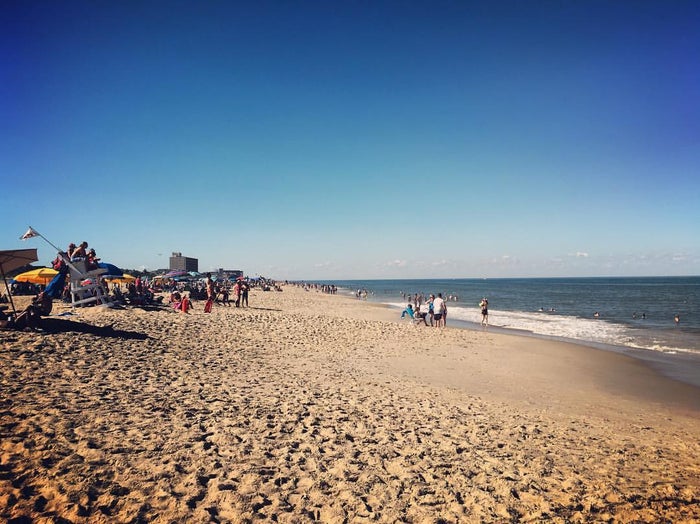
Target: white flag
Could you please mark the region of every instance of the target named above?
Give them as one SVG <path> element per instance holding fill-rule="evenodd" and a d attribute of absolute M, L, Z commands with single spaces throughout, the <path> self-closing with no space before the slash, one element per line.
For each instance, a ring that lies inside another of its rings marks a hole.
<path fill-rule="evenodd" d="M 38 232 L 37 232 L 30 226 L 26 233 L 20 237 L 20 240 L 25 240 L 33 237 L 40 236 Z"/>

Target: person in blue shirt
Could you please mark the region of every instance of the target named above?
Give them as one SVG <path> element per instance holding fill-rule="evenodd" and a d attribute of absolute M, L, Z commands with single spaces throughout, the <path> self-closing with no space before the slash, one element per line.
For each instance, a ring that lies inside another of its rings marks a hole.
<path fill-rule="evenodd" d="M 414 312 L 412 304 L 409 303 L 405 309 L 403 311 L 400 318 L 404 318 L 407 314 L 412 320 L 414 317 Z"/>

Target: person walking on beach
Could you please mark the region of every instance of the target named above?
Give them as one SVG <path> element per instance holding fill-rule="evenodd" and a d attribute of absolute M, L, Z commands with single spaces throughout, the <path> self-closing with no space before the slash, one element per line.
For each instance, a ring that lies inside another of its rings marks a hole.
<path fill-rule="evenodd" d="M 437 296 L 433 301 L 434 319 L 435 323 L 435 327 L 442 327 L 443 323 L 443 311 L 445 308 L 445 303 L 440 292 Z"/>
<path fill-rule="evenodd" d="M 207 273 L 205 285 L 206 289 L 207 299 L 204 310 L 206 314 L 211 312 L 216 294 L 213 281 L 210 273 Z"/>
<path fill-rule="evenodd" d="M 486 326 L 488 326 L 488 302 L 487 298 L 483 297 L 479 305 L 481 309 L 482 320 L 481 321 L 481 325 Z"/>

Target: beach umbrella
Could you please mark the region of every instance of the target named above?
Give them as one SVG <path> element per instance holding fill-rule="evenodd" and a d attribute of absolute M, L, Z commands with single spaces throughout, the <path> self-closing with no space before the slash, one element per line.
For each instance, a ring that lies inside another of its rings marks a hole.
<path fill-rule="evenodd" d="M 101 276 L 120 276 L 124 273 L 121 269 L 114 265 L 109 263 L 99 262 L 97 267 L 107 270 Z"/>
<path fill-rule="evenodd" d="M 25 272 L 15 276 L 13 280 L 20 282 L 27 282 L 37 284 L 46 284 L 54 278 L 59 272 L 51 268 L 44 267 Z"/>
<path fill-rule="evenodd" d="M 126 284 L 134 282 L 137 279 L 134 276 L 126 273 L 124 273 L 120 276 L 110 275 L 103 277 L 113 283 L 126 283 Z"/>
<path fill-rule="evenodd" d="M 0 253 L 0 273 L 5 284 L 8 298 L 12 307 L 13 312 L 15 312 L 15 308 L 6 278 L 6 273 L 13 270 L 18 269 L 30 263 L 38 260 L 37 251 L 34 247 L 33 249 L 1 250 Z"/>
<path fill-rule="evenodd" d="M 0 250 L 0 271 L 4 275 L 11 271 L 22 267 L 38 260 L 37 253 L 37 249 L 19 249 L 15 250 Z"/>
<path fill-rule="evenodd" d="M 190 274 L 186 271 L 182 270 L 172 270 L 162 276 L 165 278 L 171 278 L 185 276 Z"/>

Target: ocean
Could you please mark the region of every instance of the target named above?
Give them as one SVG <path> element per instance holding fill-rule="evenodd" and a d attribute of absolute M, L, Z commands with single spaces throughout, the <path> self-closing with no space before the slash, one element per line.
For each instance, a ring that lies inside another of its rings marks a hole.
<path fill-rule="evenodd" d="M 489 329 L 496 331 L 502 330 L 539 337 L 560 339 L 609 350 L 625 352 L 653 363 L 675 377 L 700 386 L 700 276 L 689 277 L 650 277 L 481 279 L 370 280 L 353 280 L 326 282 L 337 285 L 341 294 L 355 295 L 358 290 L 366 290 L 368 299 L 402 309 L 406 306 L 408 295 L 441 293 L 448 300 L 448 325 L 481 330 L 479 301 L 485 296 L 489 302 Z M 674 319 L 677 314 L 680 320 L 677 324 Z"/>

